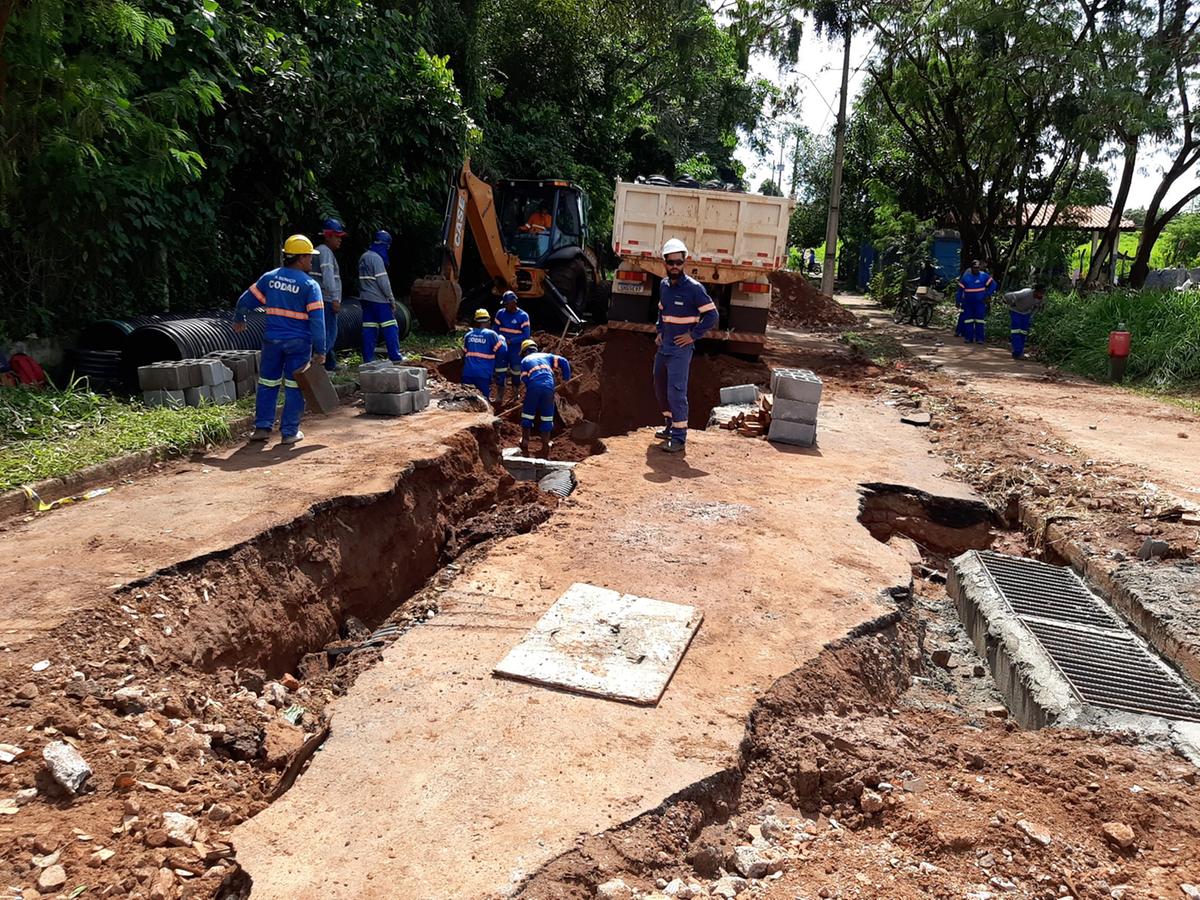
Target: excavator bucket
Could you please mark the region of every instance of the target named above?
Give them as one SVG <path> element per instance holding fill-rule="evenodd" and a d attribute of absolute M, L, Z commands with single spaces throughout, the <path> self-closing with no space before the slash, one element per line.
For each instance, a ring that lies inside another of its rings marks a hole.
<path fill-rule="evenodd" d="M 435 276 L 416 280 L 411 288 L 410 301 L 415 315 L 422 329 L 426 331 L 448 333 L 454 331 L 459 308 L 462 300 L 462 290 L 460 285 L 442 276 Z"/>

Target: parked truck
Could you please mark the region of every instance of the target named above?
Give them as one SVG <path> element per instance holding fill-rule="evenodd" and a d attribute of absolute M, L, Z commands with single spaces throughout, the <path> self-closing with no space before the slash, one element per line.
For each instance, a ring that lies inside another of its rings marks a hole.
<path fill-rule="evenodd" d="M 762 352 L 771 299 L 768 274 L 782 266 L 786 260 L 788 228 L 793 202 L 787 198 L 676 186 L 617 181 L 613 225 L 613 250 L 619 261 L 613 281 L 608 317 L 611 328 L 654 333 L 660 281 L 666 275 L 659 251 L 667 239 L 678 238 L 690 248 L 686 272 L 703 284 L 719 309 L 719 323 L 709 337 L 723 342 L 727 351 L 755 356 Z"/>

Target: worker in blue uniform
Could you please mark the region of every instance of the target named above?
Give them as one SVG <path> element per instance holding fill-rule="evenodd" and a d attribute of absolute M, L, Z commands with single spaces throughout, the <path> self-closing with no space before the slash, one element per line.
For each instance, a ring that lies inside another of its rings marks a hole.
<path fill-rule="evenodd" d="M 335 218 L 326 218 L 323 223 L 322 231 L 324 242 L 316 247 L 320 255 L 315 258 L 311 276 L 322 289 L 326 335 L 326 353 L 325 368 L 332 373 L 338 369 L 335 349 L 338 332 L 338 317 L 342 304 L 342 286 L 339 264 L 335 254 L 340 248 L 347 233 L 341 221 Z"/>
<path fill-rule="evenodd" d="M 304 408 L 304 398 L 293 375 L 311 361 L 313 365 L 324 365 L 325 337 L 324 305 L 320 287 L 309 275 L 314 257 L 319 255 L 308 236 L 296 234 L 285 240 L 283 266 L 265 273 L 240 296 L 235 312 L 233 329 L 237 332 L 244 332 L 246 314 L 250 309 L 265 307 L 266 321 L 256 398 L 255 430 L 250 440 L 263 441 L 268 439 L 274 426 L 279 389 L 284 387 L 284 403 L 280 426 L 282 444 L 294 444 L 304 437 L 299 427 Z"/>
<path fill-rule="evenodd" d="M 485 398 L 490 402 L 492 382 L 499 357 L 507 352 L 506 342 L 497 332 L 487 327 L 492 319 L 490 312 L 485 309 L 478 309 L 474 315 L 475 327 L 468 331 L 463 339 L 464 357 L 464 366 L 461 380 L 462 384 L 477 387 Z"/>
<path fill-rule="evenodd" d="M 502 305 L 495 318 L 496 329 L 506 341 L 507 349 L 507 358 L 498 360 L 495 373 L 498 390 L 497 406 L 505 406 L 507 391 L 506 385 L 511 385 L 515 401 L 521 374 L 521 348 L 525 340 L 531 339 L 531 329 L 530 318 L 527 312 L 519 308 L 517 295 L 510 290 L 502 295 Z"/>
<path fill-rule="evenodd" d="M 387 231 L 381 230 L 375 233 L 372 243 L 359 259 L 358 270 L 360 298 L 363 311 L 363 362 L 372 362 L 375 358 L 378 339 L 382 333 L 390 360 L 396 362 L 402 359 L 399 341 L 399 330 L 395 308 L 396 299 L 391 285 L 387 267 L 389 262 L 389 250 L 392 239 Z"/>
<path fill-rule="evenodd" d="M 523 455 L 529 454 L 529 441 L 536 421 L 542 439 L 541 456 L 548 458 L 552 443 L 550 439 L 555 413 L 554 395 L 557 375 L 565 382 L 571 378 L 570 362 L 565 358 L 554 354 L 540 352 L 535 340 L 527 339 L 521 344 L 520 378 L 524 385 L 525 391 L 521 420 L 522 434 L 520 449 Z"/>
<path fill-rule="evenodd" d="M 1003 294 L 1004 303 L 1010 308 L 1010 339 L 1013 358 L 1019 360 L 1025 358 L 1025 346 L 1030 330 L 1034 313 L 1043 308 L 1044 304 L 1045 290 L 1042 285 Z"/>
<path fill-rule="evenodd" d="M 683 272 L 688 253 L 687 247 L 681 240 L 671 239 L 664 244 L 663 253 L 666 275 L 659 283 L 659 310 L 653 376 L 657 400 L 664 419 L 664 428 L 654 436 L 664 441 L 660 449 L 672 453 L 685 450 L 688 426 L 688 379 L 695 343 L 718 322 L 717 307 L 701 284 Z"/>
<path fill-rule="evenodd" d="M 979 260 L 973 260 L 969 269 L 961 276 L 956 297 L 956 304 L 961 306 L 960 323 L 961 333 L 967 343 L 984 343 L 986 339 L 986 322 L 988 302 L 997 289 L 997 285 L 989 273 L 983 270 Z"/>

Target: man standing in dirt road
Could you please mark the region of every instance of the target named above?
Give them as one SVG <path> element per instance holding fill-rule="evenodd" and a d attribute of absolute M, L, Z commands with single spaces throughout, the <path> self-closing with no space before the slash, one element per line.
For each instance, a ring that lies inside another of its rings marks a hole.
<path fill-rule="evenodd" d="M 326 336 L 326 351 L 325 368 L 331 372 L 337 371 L 337 362 L 334 348 L 337 340 L 338 318 L 342 303 L 342 285 L 339 265 L 335 253 L 341 246 L 346 232 L 343 223 L 335 218 L 326 218 L 323 223 L 322 231 L 324 242 L 317 247 L 318 254 L 311 275 L 321 287 L 323 296 Z"/>
<path fill-rule="evenodd" d="M 674 238 L 666 241 L 662 253 L 667 276 L 660 281 L 659 313 L 657 323 L 656 352 L 653 369 L 655 391 L 664 420 L 664 428 L 654 436 L 664 441 L 660 448 L 669 454 L 685 450 L 688 425 L 688 390 L 689 372 L 695 343 L 718 322 L 717 307 L 700 283 L 683 272 L 689 251 L 683 241 Z"/>
<path fill-rule="evenodd" d="M 956 304 L 962 307 L 957 333 L 961 333 L 967 343 L 986 343 L 986 321 L 988 301 L 997 288 L 996 284 L 991 275 L 983 269 L 980 260 L 973 260 L 969 269 L 961 276 L 956 298 Z"/>

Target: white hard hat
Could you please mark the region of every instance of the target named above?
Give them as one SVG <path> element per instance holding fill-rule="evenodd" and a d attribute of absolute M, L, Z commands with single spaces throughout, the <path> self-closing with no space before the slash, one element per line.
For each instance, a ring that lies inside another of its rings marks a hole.
<path fill-rule="evenodd" d="M 662 249 L 662 256 L 664 257 L 669 254 L 676 253 L 683 253 L 686 258 L 688 255 L 688 249 L 685 243 L 681 240 L 676 238 L 672 238 L 665 243 Z"/>

